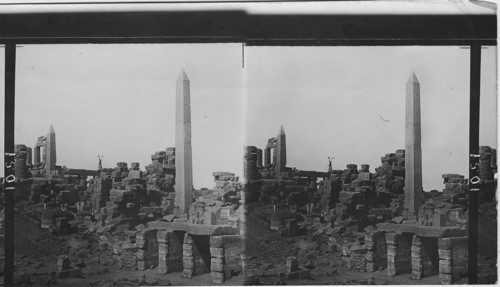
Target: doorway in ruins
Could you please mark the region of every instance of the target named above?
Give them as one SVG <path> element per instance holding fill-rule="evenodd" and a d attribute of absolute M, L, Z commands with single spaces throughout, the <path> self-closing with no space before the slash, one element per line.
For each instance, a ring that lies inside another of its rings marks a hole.
<path fill-rule="evenodd" d="M 439 264 L 438 241 L 438 237 L 419 237 L 421 244 L 421 252 L 423 277 L 426 277 L 434 275 L 439 274 Z"/>
<path fill-rule="evenodd" d="M 183 249 L 184 237 L 186 233 L 185 231 L 172 231 L 174 232 L 168 233 L 169 237 L 168 252 L 168 260 L 167 264 L 169 273 L 174 272 L 183 272 Z"/>
<path fill-rule="evenodd" d="M 210 235 L 191 235 L 193 242 L 193 253 L 195 270 L 194 275 L 198 275 L 210 272 L 211 270 L 211 263 L 210 240 Z"/>

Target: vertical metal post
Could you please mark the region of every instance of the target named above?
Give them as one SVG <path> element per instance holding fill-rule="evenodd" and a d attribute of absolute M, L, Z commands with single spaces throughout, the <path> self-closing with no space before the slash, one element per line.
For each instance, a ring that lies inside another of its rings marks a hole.
<path fill-rule="evenodd" d="M 478 284 L 478 260 L 477 256 L 478 252 L 478 194 L 480 185 L 479 176 L 479 138 L 480 104 L 480 82 L 481 60 L 481 45 L 473 44 L 470 50 L 470 99 L 469 154 L 469 199 L 468 222 L 468 284 Z"/>
<path fill-rule="evenodd" d="M 4 279 L 4 286 L 13 286 L 14 276 L 14 194 L 16 186 L 16 180 L 14 170 L 14 157 L 15 153 L 14 148 L 14 126 L 15 104 L 15 75 L 16 53 L 16 44 L 5 44 L 5 102 L 4 153 L 5 166 L 4 193 L 4 198 L 5 202 L 4 215 L 5 253 L 4 266 L 5 270 Z"/>

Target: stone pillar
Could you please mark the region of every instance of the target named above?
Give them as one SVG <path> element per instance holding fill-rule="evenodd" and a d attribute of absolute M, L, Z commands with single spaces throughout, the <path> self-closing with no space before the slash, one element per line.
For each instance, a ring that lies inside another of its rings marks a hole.
<path fill-rule="evenodd" d="M 224 252 L 223 241 L 222 236 L 211 236 L 210 241 L 211 263 L 211 274 L 212 282 L 220 284 L 225 281 L 224 270 Z"/>
<path fill-rule="evenodd" d="M 32 160 L 32 149 L 33 148 L 27 147 L 27 157 L 26 162 L 27 166 L 31 166 L 33 165 Z"/>
<path fill-rule="evenodd" d="M 42 161 L 45 165 L 47 162 L 47 142 L 46 138 L 45 138 L 42 143 L 43 152 L 42 153 Z"/>
<path fill-rule="evenodd" d="M 464 275 L 468 273 L 468 237 L 452 237 L 448 238 L 438 238 L 439 268 L 439 276 L 441 284 L 452 284 L 460 279 Z"/>
<path fill-rule="evenodd" d="M 183 249 L 183 276 L 189 278 L 193 277 L 195 272 L 195 262 L 193 250 L 194 244 L 192 237 L 188 234 L 186 233 L 184 238 Z"/>
<path fill-rule="evenodd" d="M 192 157 L 191 134 L 191 120 L 190 97 L 190 82 L 184 70 L 183 70 L 177 79 L 176 96 L 176 136 L 175 140 L 176 144 L 175 148 L 176 156 L 175 160 L 176 162 L 175 169 L 176 167 L 175 190 L 176 194 L 175 205 L 179 207 L 179 210 L 185 213 L 189 212 L 189 206 L 192 202 L 193 182 Z"/>
<path fill-rule="evenodd" d="M 245 148 L 244 161 L 244 172 L 245 182 L 248 182 L 250 180 L 255 180 L 259 179 L 259 177 L 257 165 L 258 149 L 256 147 L 252 146 L 246 146 Z"/>
<path fill-rule="evenodd" d="M 414 71 L 406 83 L 406 108 L 405 131 L 405 208 L 410 213 L 417 215 L 422 199 L 422 168 L 421 145 L 421 130 L 420 107 L 420 85 Z"/>
<path fill-rule="evenodd" d="M 16 179 L 24 179 L 28 177 L 28 172 L 26 164 L 27 152 L 27 148 L 26 146 L 21 144 L 22 145 L 15 145 L 15 175 Z"/>
<path fill-rule="evenodd" d="M 47 139 L 46 144 L 47 142 L 46 155 L 46 163 L 45 167 L 46 171 L 46 176 L 50 176 L 52 171 L 56 171 L 56 137 L 54 129 L 51 123 L 47 136 Z"/>
<path fill-rule="evenodd" d="M 258 149 L 257 152 L 257 167 L 260 168 L 262 167 L 263 161 L 263 153 L 262 149 Z"/>
<path fill-rule="evenodd" d="M 491 147 L 487 146 L 480 146 L 479 176 L 483 181 L 488 180 L 493 180 L 494 178 L 491 161 L 492 161 L 492 151 Z"/>
<path fill-rule="evenodd" d="M 282 125 L 281 128 L 277 137 L 276 152 L 276 174 L 278 178 L 281 178 L 281 172 L 285 172 L 286 166 L 286 136 Z"/>
<path fill-rule="evenodd" d="M 271 148 L 267 148 L 266 146 L 264 157 L 264 165 L 267 166 L 271 164 Z"/>
<path fill-rule="evenodd" d="M 243 240 L 241 235 L 224 235 L 222 236 L 211 236 L 210 239 L 211 267 L 211 272 L 212 282 L 220 284 L 229 279 L 234 275 L 242 273 L 242 263 L 241 254 L 243 250 Z"/>
<path fill-rule="evenodd" d="M 34 165 L 39 164 L 40 162 L 40 148 L 39 146 L 35 146 L 34 151 Z"/>
<path fill-rule="evenodd" d="M 169 270 L 168 266 L 169 246 L 169 237 L 167 231 L 158 231 L 157 234 L 159 251 L 158 252 L 158 272 L 161 274 L 167 274 Z"/>

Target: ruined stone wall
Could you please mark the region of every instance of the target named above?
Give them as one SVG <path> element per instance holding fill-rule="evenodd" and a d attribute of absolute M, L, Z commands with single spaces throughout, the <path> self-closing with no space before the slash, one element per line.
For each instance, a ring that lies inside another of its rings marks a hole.
<path fill-rule="evenodd" d="M 366 257 L 366 272 L 373 272 L 379 270 L 380 268 L 385 269 L 387 266 L 387 245 L 385 236 L 385 232 L 379 231 L 374 232 L 365 235 L 365 246 L 367 250 Z"/>
<path fill-rule="evenodd" d="M 32 176 L 31 175 L 28 170 L 27 165 L 27 161 L 28 151 L 26 145 L 18 144 L 19 145 L 15 145 L 15 158 L 14 156 L 15 164 L 15 172 L 14 172 L 16 179 L 20 180 L 29 178 Z"/>
<path fill-rule="evenodd" d="M 212 282 L 217 283 L 221 283 L 240 273 L 242 270 L 242 261 L 241 256 L 243 249 L 243 240 L 241 236 L 237 235 L 226 235 L 222 236 L 211 236 L 210 241 L 211 267 L 211 272 Z"/>
<path fill-rule="evenodd" d="M 468 269 L 468 237 L 451 237 L 449 238 L 439 238 L 438 243 L 439 251 L 439 276 L 441 284 L 452 284 L 457 281 L 462 277 L 466 276 Z"/>

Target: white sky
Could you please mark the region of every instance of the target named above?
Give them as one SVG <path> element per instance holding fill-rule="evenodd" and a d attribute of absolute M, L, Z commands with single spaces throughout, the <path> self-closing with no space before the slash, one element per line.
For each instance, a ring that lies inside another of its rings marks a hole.
<path fill-rule="evenodd" d="M 184 67 L 191 83 L 193 170 L 195 188 L 214 187 L 212 171 L 230 171 L 241 175 L 242 160 L 243 121 L 242 117 L 243 73 L 241 62 L 241 44 L 211 45 L 25 45 L 17 50 L 15 141 L 33 147 L 38 137 L 47 133 L 51 122 L 56 132 L 57 164 L 73 168 L 97 169 L 98 154 L 104 155 L 103 167 L 115 167 L 117 162 L 139 162 L 142 170 L 151 162 L 151 154 L 175 145 L 175 83 L 180 72 Z"/>
<path fill-rule="evenodd" d="M 380 157 L 399 149 L 404 149 L 405 103 L 406 81 L 414 69 L 421 84 L 421 97 L 423 184 L 425 190 L 443 189 L 441 174 L 446 173 L 459 173 L 468 176 L 469 67 L 470 63 L 469 50 L 452 47 L 254 47 L 245 50 L 247 107 L 248 125 L 246 144 L 264 148 L 268 138 L 275 137 L 283 124 L 287 138 L 287 166 L 305 170 L 328 170 L 327 156 L 334 156 L 334 169 L 345 169 L 347 164 L 369 164 L 372 172 L 381 165 Z M 497 146 L 496 87 L 496 48 L 483 49 L 482 64 L 480 145 Z"/>
<path fill-rule="evenodd" d="M 231 171 L 242 177 L 242 145 L 254 145 L 263 149 L 269 137 L 275 137 L 282 123 L 287 134 L 288 166 L 306 170 L 327 170 L 327 156 L 334 156 L 334 168 L 344 169 L 347 163 L 370 164 L 371 171 L 380 165 L 380 156 L 404 147 L 404 113 L 405 83 L 414 69 L 421 84 L 423 177 L 425 190 L 443 188 L 441 173 L 468 173 L 469 51 L 458 47 L 245 47 L 245 69 L 242 68 L 241 44 L 174 45 L 170 44 L 138 45 L 25 45 L 17 50 L 16 109 L 16 142 L 33 147 L 38 136 L 45 135 L 51 122 L 56 130 L 58 164 L 73 168 L 96 169 L 98 154 L 104 155 L 103 167 L 114 167 L 117 161 L 140 162 L 142 169 L 151 162 L 150 154 L 174 145 L 174 128 L 175 82 L 181 69 L 185 68 L 191 83 L 193 162 L 195 188 L 214 187 L 212 171 Z M 496 48 L 483 49 L 482 72 L 480 145 L 497 146 Z M 0 67 L 5 66 L 2 51 Z M 1 88 L 4 80 L 2 70 Z M 0 171 L 3 176 L 3 163 Z"/>

